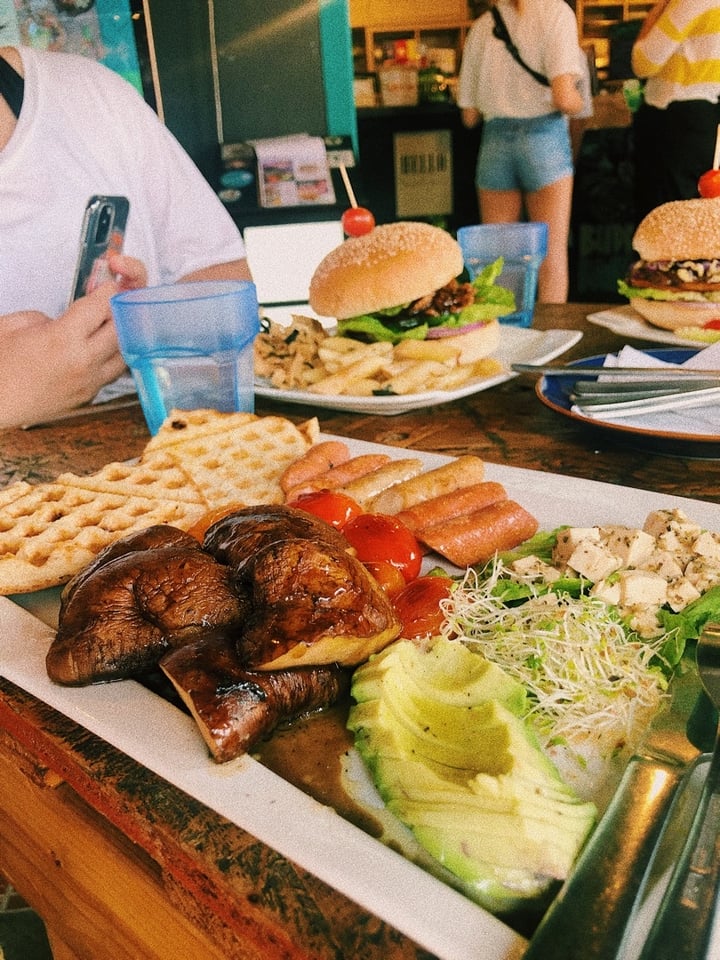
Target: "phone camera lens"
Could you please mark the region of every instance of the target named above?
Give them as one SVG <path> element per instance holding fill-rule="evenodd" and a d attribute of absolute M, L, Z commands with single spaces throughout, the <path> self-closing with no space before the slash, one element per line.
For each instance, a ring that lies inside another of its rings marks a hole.
<path fill-rule="evenodd" d="M 96 235 L 96 242 L 100 244 L 104 243 L 106 241 L 109 234 L 112 221 L 112 208 L 108 205 L 104 205 L 101 211 L 98 220 Z"/>

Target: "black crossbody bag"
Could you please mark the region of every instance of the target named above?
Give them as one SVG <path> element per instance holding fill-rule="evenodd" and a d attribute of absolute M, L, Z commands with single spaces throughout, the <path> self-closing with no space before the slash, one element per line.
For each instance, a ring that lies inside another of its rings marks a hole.
<path fill-rule="evenodd" d="M 0 57 L 0 96 L 3 96 L 15 117 L 18 118 L 22 104 L 24 92 L 24 79 L 4 58 Z"/>
<path fill-rule="evenodd" d="M 522 58 L 518 49 L 514 43 L 509 33 L 505 22 L 497 8 L 493 6 L 491 11 L 495 26 L 493 30 L 493 35 L 504 42 L 508 51 L 517 63 L 533 77 L 536 81 L 545 86 L 549 87 L 550 83 L 547 77 L 530 67 Z"/>

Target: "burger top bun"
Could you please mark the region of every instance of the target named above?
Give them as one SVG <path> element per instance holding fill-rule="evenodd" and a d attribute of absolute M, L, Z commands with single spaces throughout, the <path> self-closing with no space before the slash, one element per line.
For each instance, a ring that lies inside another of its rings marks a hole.
<path fill-rule="evenodd" d="M 324 257 L 314 273 L 309 287 L 309 304 L 318 315 L 345 319 L 407 303 L 431 293 L 445 285 L 462 272 L 464 267 L 462 253 L 458 243 L 446 231 L 425 223 L 405 221 L 378 226 L 365 235 L 348 239 Z"/>
<path fill-rule="evenodd" d="M 720 303 L 715 303 L 708 301 L 683 301 L 677 300 L 667 301 L 646 299 L 640 297 L 636 297 L 631 300 L 633 309 L 654 326 L 669 330 L 675 330 L 686 327 L 701 327 L 711 319 L 720 318 Z"/>
<path fill-rule="evenodd" d="M 673 201 L 661 205 L 650 211 L 638 226 L 633 237 L 633 247 L 644 261 L 668 260 L 697 260 L 718 258 L 720 254 L 720 198 Z"/>

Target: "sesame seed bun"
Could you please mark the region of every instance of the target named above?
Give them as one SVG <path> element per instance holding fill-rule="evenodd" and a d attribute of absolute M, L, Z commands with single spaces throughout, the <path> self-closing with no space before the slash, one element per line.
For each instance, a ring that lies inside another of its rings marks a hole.
<path fill-rule="evenodd" d="M 653 209 L 639 224 L 633 237 L 633 247 L 642 259 L 647 261 L 668 260 L 700 260 L 720 257 L 720 198 L 670 201 Z"/>
<path fill-rule="evenodd" d="M 434 292 L 462 273 L 464 266 L 461 250 L 456 240 L 446 231 L 425 223 L 405 221 L 378 226 L 366 235 L 348 239 L 328 254 L 318 266 L 311 280 L 309 291 L 309 305 L 318 315 L 346 319 L 408 303 Z"/>

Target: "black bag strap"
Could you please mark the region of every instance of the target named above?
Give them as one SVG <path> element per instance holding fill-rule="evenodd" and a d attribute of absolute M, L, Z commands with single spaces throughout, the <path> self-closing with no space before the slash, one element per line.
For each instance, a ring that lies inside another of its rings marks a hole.
<path fill-rule="evenodd" d="M 19 115 L 23 100 L 24 92 L 24 78 L 2 57 L 0 57 L 0 95 L 5 99 L 16 119 Z"/>
<path fill-rule="evenodd" d="M 542 74 L 532 68 L 523 60 L 519 51 L 511 38 L 504 20 L 496 6 L 492 6 L 491 11 L 495 25 L 493 31 L 494 36 L 504 42 L 507 49 L 516 62 L 532 76 L 536 81 L 545 86 L 550 86 L 549 80 Z"/>

